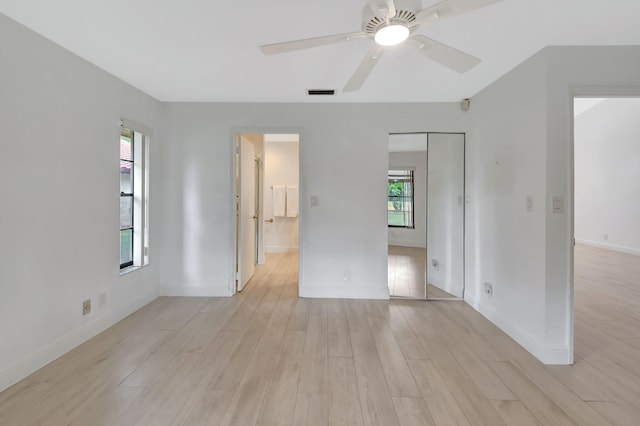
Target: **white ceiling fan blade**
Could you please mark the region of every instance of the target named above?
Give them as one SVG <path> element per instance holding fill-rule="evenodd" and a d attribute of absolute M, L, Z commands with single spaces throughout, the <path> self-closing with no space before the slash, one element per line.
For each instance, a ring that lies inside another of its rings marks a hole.
<path fill-rule="evenodd" d="M 407 40 L 407 44 L 418 51 L 424 56 L 460 73 L 464 73 L 479 64 L 482 60 L 454 48 L 431 39 L 422 35 L 416 35 Z"/>
<path fill-rule="evenodd" d="M 261 50 L 265 55 L 272 55 L 321 46 L 346 41 L 357 38 L 370 37 L 369 33 L 361 32 L 354 32 L 352 33 L 346 33 L 305 39 L 259 46 Z"/>
<path fill-rule="evenodd" d="M 377 63 L 378 60 L 383 52 L 383 48 L 380 46 L 376 46 L 369 51 L 362 62 L 343 89 L 343 92 L 349 92 L 359 90 Z"/>
<path fill-rule="evenodd" d="M 417 13 L 415 23 L 421 23 L 437 21 L 455 16 L 477 9 L 502 1 L 503 0 L 444 0 Z"/>

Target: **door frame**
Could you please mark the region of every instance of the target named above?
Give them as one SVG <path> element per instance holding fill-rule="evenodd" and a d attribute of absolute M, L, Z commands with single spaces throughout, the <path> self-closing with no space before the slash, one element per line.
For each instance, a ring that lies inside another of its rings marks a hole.
<path fill-rule="evenodd" d="M 300 289 L 303 285 L 303 271 L 304 245 L 306 233 L 304 226 L 306 215 L 306 184 L 306 177 L 302 165 L 302 161 L 304 149 L 303 138 L 303 130 L 300 128 L 244 127 L 230 129 L 230 168 L 229 172 L 230 184 L 229 206 L 230 222 L 229 236 L 230 270 L 228 282 L 229 295 L 231 296 L 237 293 L 236 288 L 236 276 L 238 234 L 237 231 L 240 225 L 237 220 L 236 211 L 236 138 L 243 134 L 296 134 L 300 137 L 298 145 L 299 151 L 298 159 L 299 165 L 299 194 L 298 235 L 298 294 L 300 293 Z M 264 219 L 264 212 L 259 208 L 259 218 L 260 224 Z"/>
<path fill-rule="evenodd" d="M 568 164 L 569 176 L 568 214 L 569 226 L 569 233 L 567 241 L 569 248 L 569 260 L 568 269 L 569 273 L 568 282 L 569 287 L 568 316 L 568 341 L 570 360 L 570 364 L 574 363 L 575 329 L 574 317 L 575 311 L 575 289 L 574 285 L 575 279 L 575 131 L 574 98 L 640 98 L 640 86 L 569 86 L 568 94 L 569 114 L 569 130 L 570 134 L 569 147 L 569 160 Z"/>

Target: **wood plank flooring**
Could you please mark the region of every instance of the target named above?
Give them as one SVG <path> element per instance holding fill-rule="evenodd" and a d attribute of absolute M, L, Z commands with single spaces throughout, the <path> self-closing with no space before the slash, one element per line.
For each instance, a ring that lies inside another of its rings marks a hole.
<path fill-rule="evenodd" d="M 447 302 L 298 299 L 296 255 L 271 255 L 243 292 L 231 298 L 160 298 L 0 394 L 0 425 L 240 425 L 244 426 L 355 425 L 626 425 L 640 425 L 640 258 L 581 246 L 576 248 L 576 364 L 572 366 L 544 366 L 462 301 Z"/>

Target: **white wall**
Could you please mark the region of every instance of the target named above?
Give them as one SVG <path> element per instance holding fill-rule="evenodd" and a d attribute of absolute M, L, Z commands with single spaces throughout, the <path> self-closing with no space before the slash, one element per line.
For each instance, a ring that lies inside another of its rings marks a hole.
<path fill-rule="evenodd" d="M 274 217 L 273 212 L 273 197 L 272 186 L 299 187 L 299 142 L 265 142 L 265 160 L 264 192 L 265 196 L 263 200 L 264 214 L 264 219 L 274 218 L 273 223 L 264 223 L 264 244 L 266 253 L 280 253 L 298 250 L 298 239 L 299 217 Z"/>
<path fill-rule="evenodd" d="M 640 184 L 640 144 L 637 139 L 640 134 L 640 98 L 609 98 L 584 112 L 576 117 L 574 130 L 575 164 L 575 237 L 579 243 L 635 254 L 640 254 Z"/>
<path fill-rule="evenodd" d="M 544 359 L 545 328 L 545 231 L 546 191 L 545 184 L 546 156 L 546 52 L 542 51 L 513 70 L 471 99 L 473 125 L 467 136 L 467 192 L 470 200 L 467 206 L 467 241 L 473 241 L 466 248 L 466 282 L 465 299 L 535 355 Z M 534 200 L 533 212 L 527 212 L 526 196 L 532 196 Z M 494 293 L 490 296 L 484 293 L 484 282 L 493 284 Z"/>
<path fill-rule="evenodd" d="M 165 105 L 167 134 L 163 154 L 171 160 L 162 171 L 166 182 L 162 196 L 164 217 L 161 231 L 167 243 L 162 250 L 160 278 L 163 294 L 229 295 L 231 290 L 233 246 L 231 196 L 232 135 L 235 131 L 277 133 L 300 133 L 300 247 L 301 295 L 305 297 L 342 297 L 387 298 L 387 233 L 385 203 L 388 160 L 388 134 L 397 132 L 444 131 L 466 131 L 468 117 L 456 104 L 344 104 L 177 103 Z M 309 196 L 318 196 L 319 206 L 309 207 Z M 343 281 L 344 271 L 349 271 L 350 281 Z"/>
<path fill-rule="evenodd" d="M 571 168 L 572 164 L 572 94 L 586 95 L 640 93 L 640 47 L 548 47 L 535 55 L 472 98 L 471 110 L 473 121 L 467 140 L 468 177 L 466 186 L 470 191 L 470 203 L 467 207 L 467 240 L 476 241 L 467 247 L 467 300 L 540 359 L 549 363 L 572 363 L 572 288 L 571 284 L 572 240 Z M 553 196 L 562 198 L 562 212 L 552 213 Z M 495 293 L 491 296 L 482 294 L 483 282 L 492 282 Z M 534 200 L 533 212 L 526 211 L 526 196 L 532 196 Z"/>
<path fill-rule="evenodd" d="M 414 167 L 414 229 L 398 228 L 388 227 L 388 239 L 389 245 L 425 248 L 427 235 L 426 226 L 426 214 L 427 170 L 427 156 L 426 151 L 419 152 L 389 152 L 389 169 L 396 167 Z M 426 134 L 414 136 L 424 139 L 425 150 L 426 148 Z M 380 208 L 385 209 L 386 203 Z"/>
<path fill-rule="evenodd" d="M 0 216 L 0 391 L 156 297 L 158 290 L 157 248 L 160 244 L 156 215 L 161 189 L 156 172 L 161 169 L 160 146 L 160 106 L 158 102 L 0 14 L 0 198 L 2 205 Z M 121 117 L 142 123 L 156 131 L 151 143 L 150 221 L 151 265 L 122 277 L 119 273 L 119 121 Z M 93 313 L 82 317 L 82 301 L 92 298 Z M 107 307 L 99 308 L 98 295 L 104 292 L 108 295 Z"/>

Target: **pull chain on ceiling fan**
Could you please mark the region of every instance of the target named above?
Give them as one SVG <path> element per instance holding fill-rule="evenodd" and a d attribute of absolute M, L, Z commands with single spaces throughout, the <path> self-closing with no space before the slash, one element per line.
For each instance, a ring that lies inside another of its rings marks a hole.
<path fill-rule="evenodd" d="M 421 0 L 370 0 L 363 10 L 362 31 L 297 40 L 260 46 L 261 51 L 266 55 L 272 55 L 337 43 L 359 38 L 371 38 L 376 43 L 368 53 L 344 88 L 343 92 L 355 91 L 361 88 L 386 48 L 404 43 L 424 56 L 460 73 L 464 73 L 480 63 L 480 59 L 420 34 L 412 35 L 421 26 L 446 19 L 499 2 L 500 0 L 445 0 L 423 9 Z"/>

